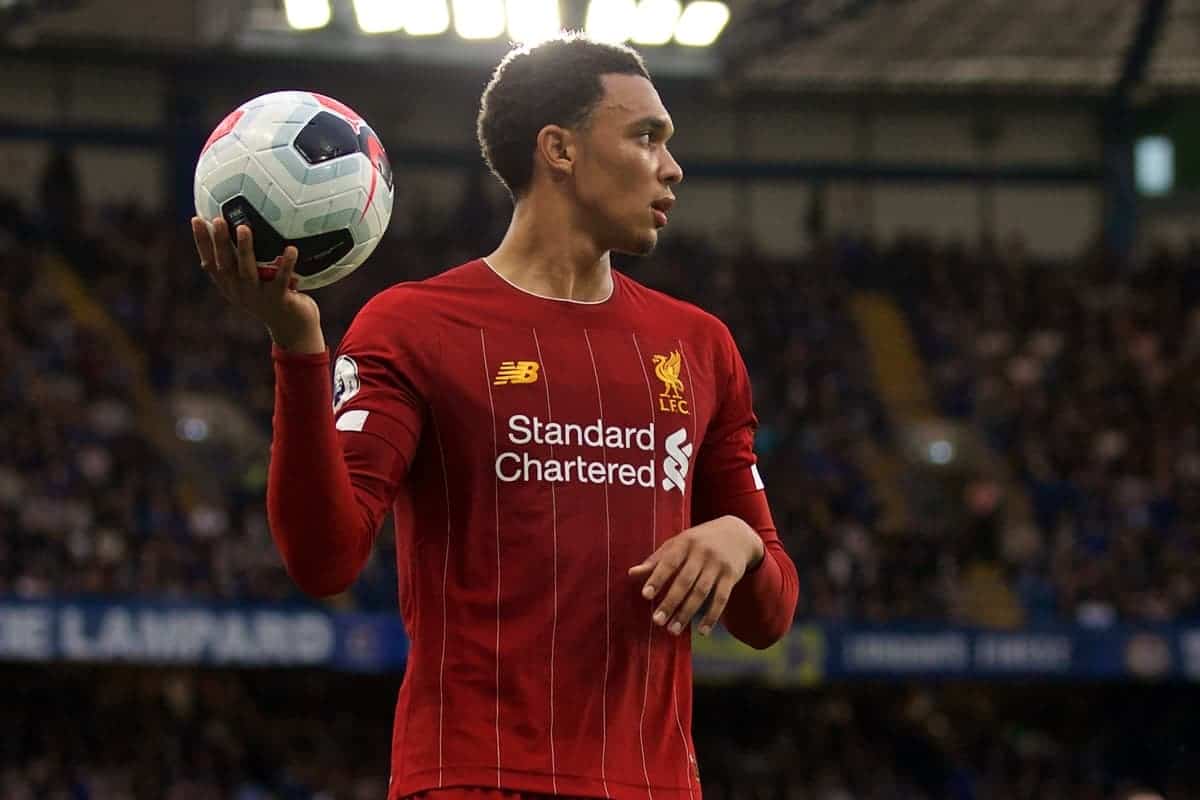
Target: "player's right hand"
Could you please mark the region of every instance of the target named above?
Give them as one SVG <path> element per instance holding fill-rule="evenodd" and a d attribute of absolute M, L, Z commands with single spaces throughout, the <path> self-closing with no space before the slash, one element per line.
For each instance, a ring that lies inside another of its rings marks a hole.
<path fill-rule="evenodd" d="M 220 216 L 209 223 L 197 216 L 190 221 L 202 268 L 210 277 L 227 301 L 257 318 L 266 325 L 276 343 L 287 350 L 303 353 L 325 352 L 325 344 L 321 330 L 319 309 L 312 298 L 291 288 L 294 284 L 294 271 L 298 253 L 295 247 L 287 247 L 278 262 L 276 274 L 272 277 L 267 270 L 259 268 L 254 253 L 251 231 L 247 225 L 238 226 L 234 243 L 227 222 Z"/>

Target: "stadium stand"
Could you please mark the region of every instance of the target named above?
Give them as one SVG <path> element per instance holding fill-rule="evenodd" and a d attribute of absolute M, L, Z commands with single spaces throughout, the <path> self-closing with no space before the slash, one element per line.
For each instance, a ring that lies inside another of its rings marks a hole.
<path fill-rule="evenodd" d="M 710 308 L 730 325 L 750 367 L 761 425 L 757 441 L 763 474 L 774 489 L 776 520 L 802 573 L 800 616 L 830 619 L 971 621 L 972 593 L 983 592 L 989 608 L 1015 597 L 1021 620 L 1158 621 L 1191 617 L 1197 610 L 1195 517 L 1200 466 L 1200 433 L 1188 412 L 1200 332 L 1193 308 L 1200 283 L 1197 254 L 1156 252 L 1127 273 L 1097 254 L 1068 265 L 1035 263 L 1017 243 L 974 249 L 913 238 L 886 244 L 830 238 L 796 259 L 769 258 L 749 248 L 725 258 L 701 241 L 674 237 L 649 260 L 628 265 L 635 278 Z M 195 266 L 186 233 L 131 206 L 99 210 L 89 231 L 58 249 L 140 355 L 121 360 L 100 327 L 76 318 L 52 277 L 16 239 L 37 237 L 28 219 L 8 234 L 7 257 L 32 260 L 3 296 L 9 422 L 0 429 L 16 457 L 4 476 L 7 535 L 0 585 L 20 597 L 87 594 L 239 599 L 299 599 L 270 544 L 261 503 L 272 392 L 264 331 L 227 310 Z M 872 451 L 899 458 L 900 445 L 853 306 L 862 291 L 883 289 L 911 323 L 940 411 L 977 429 L 1004 470 L 967 475 L 952 495 L 905 510 L 900 528 L 879 536 L 884 487 L 870 469 Z M 377 260 L 399 268 L 366 270 L 320 297 L 331 341 L 336 342 L 361 299 L 394 281 L 424 277 L 483 249 L 488 225 L 461 217 L 420 236 L 389 239 Z M 383 534 L 372 562 L 341 608 L 393 608 L 396 600 L 391 537 Z M 133 374 L 140 364 L 188 446 L 164 451 L 141 426 Z M 1033 509 L 1028 520 L 1004 513 L 1005 503 L 1027 491 Z M 454 229 L 482 230 L 476 243 L 448 235 Z"/>
<path fill-rule="evenodd" d="M 1196 721 L 1175 690 L 1142 686 L 1114 700 L 1099 687 L 999 687 L 982 694 L 977 687 L 841 688 L 780 692 L 738 684 L 697 689 L 696 744 L 707 797 L 717 800 L 939 800 L 1041 800 L 1129 800 L 1134 785 L 1160 785 L 1169 797 L 1195 797 L 1200 781 L 1194 749 Z M 365 800 L 384 795 L 392 705 L 378 701 L 393 694 L 398 677 L 373 678 L 300 671 L 209 671 L 82 667 L 60 668 L 52 676 L 33 667 L 9 667 L 0 671 L 3 681 L 23 686 L 26 702 L 0 707 L 0 724 L 13 734 L 0 738 L 0 794 L 8 800 L 59 799 L 276 800 Z"/>

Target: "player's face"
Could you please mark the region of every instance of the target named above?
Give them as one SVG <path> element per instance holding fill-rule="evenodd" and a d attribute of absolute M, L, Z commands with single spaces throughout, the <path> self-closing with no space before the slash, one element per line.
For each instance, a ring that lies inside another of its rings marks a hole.
<path fill-rule="evenodd" d="M 658 231 L 665 224 L 674 199 L 672 188 L 682 180 L 682 170 L 667 149 L 667 141 L 674 132 L 673 124 L 653 84 L 640 76 L 613 74 L 601 77 L 606 90 L 582 135 L 574 176 L 577 197 L 589 219 L 594 220 L 596 236 L 611 250 L 639 255 L 651 252 L 657 243 Z"/>

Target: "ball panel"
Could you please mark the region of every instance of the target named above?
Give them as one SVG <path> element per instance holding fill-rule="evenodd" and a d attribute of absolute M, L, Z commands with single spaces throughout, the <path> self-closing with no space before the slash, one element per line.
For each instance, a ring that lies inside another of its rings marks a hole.
<path fill-rule="evenodd" d="M 322 107 L 333 111 L 347 120 L 357 123 L 363 122 L 362 117 L 350 107 L 335 99 L 319 93 L 313 92 L 309 95 Z"/>
<path fill-rule="evenodd" d="M 294 147 L 310 165 L 320 163 L 359 152 L 358 135 L 347 121 L 327 111 L 322 111 L 311 119 L 295 137 Z"/>
<path fill-rule="evenodd" d="M 362 180 L 358 172 L 346 176 L 339 174 L 340 161 L 360 161 L 358 155 L 347 159 L 339 159 L 334 162 L 309 169 L 304 184 L 300 189 L 298 202 L 305 203 L 328 199 L 362 187 Z"/>
<path fill-rule="evenodd" d="M 385 184 L 390 192 L 394 187 L 394 178 L 389 160 L 379 138 L 369 126 L 363 125 L 359 132 L 360 149 L 366 156 L 372 167 Z"/>
<path fill-rule="evenodd" d="M 267 200 L 279 209 L 279 217 L 270 221 L 277 232 L 284 238 L 293 238 L 292 228 L 294 227 L 297 207 L 292 199 L 278 183 L 272 183 L 266 190 Z"/>
<path fill-rule="evenodd" d="M 263 111 L 268 115 L 266 119 L 270 122 L 275 124 L 286 122 L 297 106 L 307 107 L 315 110 L 319 108 L 317 101 L 307 92 L 295 91 L 279 91 L 264 95 L 249 102 L 256 104 L 256 108 Z"/>
<path fill-rule="evenodd" d="M 262 200 L 254 205 L 271 224 L 278 228 L 284 219 L 283 205 L 275 202 L 267 191 L 261 193 Z M 250 188 L 254 187 L 255 191 L 261 191 L 253 181 L 248 178 L 243 189 L 243 196 L 250 200 Z M 270 188 L 275 188 L 276 184 L 271 184 Z"/>
<path fill-rule="evenodd" d="M 292 174 L 286 170 L 279 169 L 271 150 L 250 155 L 251 163 L 247 169 L 265 189 L 272 184 L 277 184 L 289 207 L 295 204 L 296 200 L 301 194 L 302 184 L 295 180 Z"/>
<path fill-rule="evenodd" d="M 244 197 L 240 195 L 222 204 L 221 213 L 230 229 L 235 230 L 238 225 L 247 225 L 251 230 L 252 234 L 255 258 L 259 264 L 270 264 L 283 253 L 286 242 L 262 216 Z"/>
<path fill-rule="evenodd" d="M 286 123 L 303 125 L 308 123 L 317 113 L 317 109 L 315 106 L 303 105 L 298 105 L 287 118 Z"/>
<path fill-rule="evenodd" d="M 379 237 L 371 237 L 355 246 L 339 263 L 336 268 L 344 270 L 352 270 L 365 261 L 381 241 Z"/>
<path fill-rule="evenodd" d="M 380 224 L 379 210 L 373 202 L 367 209 L 365 214 L 360 213 L 351 226 L 351 234 L 357 246 L 376 237 L 381 233 Z"/>
<path fill-rule="evenodd" d="M 245 178 L 241 195 L 273 225 L 277 225 L 283 218 L 283 209 L 280 204 L 268 196 L 268 190 L 274 183 L 256 158 L 251 157 L 247 164 Z"/>
<path fill-rule="evenodd" d="M 304 185 L 308 174 L 308 169 L 294 149 L 289 145 L 264 151 L 259 154 L 259 158 L 264 159 L 266 167 L 271 174 L 279 175 L 278 171 L 273 168 L 272 161 L 281 166 L 294 181 L 296 198 L 299 198 L 300 193 L 299 189 Z"/>
<path fill-rule="evenodd" d="M 213 198 L 211 194 L 205 186 L 201 184 L 197 184 L 194 194 L 195 204 L 197 214 L 205 220 L 211 222 L 214 218 L 220 214 L 220 206 Z"/>
<path fill-rule="evenodd" d="M 316 188 L 337 178 L 337 162 L 331 162 L 308 168 L 303 183 L 303 192 Z M 308 200 L 302 193 L 301 202 Z"/>
<path fill-rule="evenodd" d="M 295 208 L 295 215 L 285 235 L 289 236 L 302 237 L 337 229 L 348 229 L 350 225 L 361 213 L 365 200 L 364 190 L 358 186 L 354 186 L 347 190 L 321 199 L 297 204 Z"/>
<path fill-rule="evenodd" d="M 379 217 L 377 232 L 380 233 L 387 227 L 390 220 L 393 208 L 394 198 L 394 191 L 390 189 L 384 192 L 377 191 L 372 207 L 377 210 Z"/>
<path fill-rule="evenodd" d="M 309 235 L 321 233 L 326 231 L 348 229 L 360 213 L 358 205 L 354 204 L 350 207 L 345 207 L 333 210 L 321 217 L 316 217 L 306 220 L 304 224 L 304 232 Z"/>
<path fill-rule="evenodd" d="M 292 240 L 291 244 L 297 247 L 299 255 L 297 263 L 297 273 L 308 277 L 337 263 L 354 247 L 348 232 L 344 229 Z"/>
<path fill-rule="evenodd" d="M 321 220 L 328 213 L 331 207 L 328 199 L 299 204 L 293 204 L 291 214 L 285 226 L 281 228 L 281 233 L 286 237 L 292 239 L 301 238 L 309 234 L 306 230 L 309 221 L 314 219 Z"/>
<path fill-rule="evenodd" d="M 216 203 L 222 204 L 241 193 L 244 182 L 246 167 L 249 162 L 249 155 L 244 157 L 221 165 L 215 169 L 206 177 L 205 184 Z"/>
<path fill-rule="evenodd" d="M 210 153 L 206 153 L 198 162 L 196 168 L 194 181 L 197 186 L 203 183 L 207 177 L 219 163 L 212 157 Z"/>
<path fill-rule="evenodd" d="M 240 132 L 264 125 L 261 119 L 260 119 L 265 110 L 265 105 L 247 105 L 242 107 L 244 113 L 235 130 Z M 271 123 L 264 123 L 269 126 Z"/>
<path fill-rule="evenodd" d="M 333 162 L 337 170 L 337 177 L 359 176 L 363 170 L 364 164 L 370 163 L 363 158 L 359 157 L 349 157 L 351 158 L 339 159 Z"/>
<path fill-rule="evenodd" d="M 294 141 L 299 134 L 306 126 L 302 124 L 283 123 L 274 127 L 274 134 L 269 145 L 260 149 L 283 147 L 292 145 Z"/>
<path fill-rule="evenodd" d="M 314 274 L 302 277 L 297 283 L 297 287 L 301 292 L 324 287 L 337 281 L 354 271 L 357 266 L 333 266 Z"/>
<path fill-rule="evenodd" d="M 202 155 L 206 151 L 217 141 L 230 134 L 245 113 L 242 109 L 237 109 L 225 117 L 212 132 L 201 150 Z"/>
<path fill-rule="evenodd" d="M 212 159 L 217 165 L 226 164 L 249 153 L 242 143 L 241 136 L 235 130 L 232 134 L 216 141 L 207 152 L 205 157 Z"/>

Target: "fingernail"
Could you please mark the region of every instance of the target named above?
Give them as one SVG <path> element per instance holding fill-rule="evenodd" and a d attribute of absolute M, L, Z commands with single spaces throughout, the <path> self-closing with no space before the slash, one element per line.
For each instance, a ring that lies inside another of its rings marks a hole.
<path fill-rule="evenodd" d="M 655 588 L 651 585 L 647 584 L 642 591 L 643 596 L 648 599 L 653 597 L 655 593 Z"/>
<path fill-rule="evenodd" d="M 661 611 L 657 611 L 653 616 L 653 621 L 657 624 L 662 625 L 666 620 L 666 614 Z"/>
<path fill-rule="evenodd" d="M 700 633 L 704 636 L 709 636 L 712 629 L 710 625 L 704 625 L 699 628 Z"/>
<path fill-rule="evenodd" d="M 674 635 L 678 635 L 682 630 L 682 626 L 680 622 L 677 621 L 672 623 L 669 627 L 669 631 Z"/>

